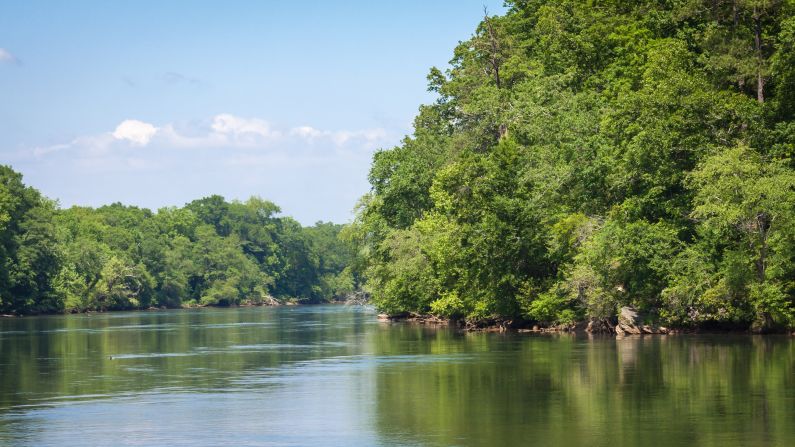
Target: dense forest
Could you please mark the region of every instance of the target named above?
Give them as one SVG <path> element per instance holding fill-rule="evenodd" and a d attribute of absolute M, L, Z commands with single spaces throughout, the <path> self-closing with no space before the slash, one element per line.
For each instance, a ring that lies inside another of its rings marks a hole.
<path fill-rule="evenodd" d="M 674 326 L 772 330 L 795 325 L 795 93 L 795 3 L 790 0 L 638 0 L 634 1 L 512 0 L 504 17 L 486 15 L 469 40 L 459 43 L 447 70 L 432 68 L 427 80 L 438 101 L 421 107 L 412 134 L 398 146 L 375 154 L 369 177 L 373 190 L 362 199 L 351 232 L 359 247 L 357 261 L 376 305 L 388 313 L 415 312 L 473 321 L 508 317 L 555 325 L 612 319 L 623 305 L 635 307 L 649 320 Z"/>
<path fill-rule="evenodd" d="M 379 309 L 391 314 L 414 312 L 473 322 L 507 319 L 563 326 L 585 321 L 609 321 L 624 305 L 636 308 L 648 321 L 672 326 L 772 330 L 795 327 L 795 3 L 791 0 L 686 0 L 584 1 L 513 0 L 504 16 L 485 16 L 470 39 L 459 44 L 447 69 L 431 68 L 428 88 L 438 96 L 435 103 L 421 106 L 412 133 L 397 147 L 376 152 L 369 176 L 372 189 L 358 204 L 356 220 L 347 227 L 323 222 L 307 228 L 279 214 L 278 206 L 258 198 L 229 203 L 217 195 L 158 212 L 117 204 L 100 208 L 61 208 L 21 182 L 21 176 L 5 166 L 0 169 L 0 312 L 21 313 L 260 303 L 274 299 L 322 302 L 364 286 Z"/>
<path fill-rule="evenodd" d="M 341 225 L 326 222 L 305 228 L 289 217 L 276 217 L 281 210 L 273 203 L 254 197 L 244 202 L 228 202 L 218 195 L 194 201 L 181 208 L 164 208 L 157 211 L 115 204 L 98 208 L 76 207 L 61 209 L 34 189 L 23 184 L 21 175 L 8 167 L 0 166 L 0 314 L 50 313 L 68 311 L 114 310 L 201 305 L 273 304 L 288 301 L 304 303 L 324 302 L 354 290 L 357 283 L 349 266 L 353 253 L 351 246 L 339 238 Z"/>

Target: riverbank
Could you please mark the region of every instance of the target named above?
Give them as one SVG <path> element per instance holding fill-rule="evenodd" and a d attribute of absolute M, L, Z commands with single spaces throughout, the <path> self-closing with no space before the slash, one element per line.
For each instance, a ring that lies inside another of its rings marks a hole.
<path fill-rule="evenodd" d="M 369 296 L 363 292 L 359 291 L 342 296 L 336 297 L 332 300 L 320 302 L 313 302 L 303 301 L 297 298 L 290 298 L 280 299 L 270 296 L 261 301 L 247 300 L 237 303 L 225 305 L 211 304 L 202 304 L 189 301 L 185 302 L 180 306 L 170 307 L 164 306 L 158 307 L 152 306 L 144 308 L 104 309 L 65 309 L 60 312 L 45 312 L 22 314 L 0 314 L 0 318 L 17 318 L 33 316 L 52 315 L 87 314 L 97 313 L 101 314 L 119 312 L 142 311 L 152 311 L 173 310 L 207 308 L 230 308 L 263 307 L 300 306 L 333 305 L 366 305 L 369 301 Z"/>
<path fill-rule="evenodd" d="M 584 320 L 569 324 L 552 325 L 520 318 L 495 318 L 475 320 L 444 318 L 436 315 L 407 312 L 396 314 L 377 314 L 377 320 L 387 323 L 404 323 L 436 327 L 453 327 L 464 332 L 493 332 L 502 333 L 506 332 L 529 333 L 583 333 L 621 336 L 630 335 L 709 334 L 755 334 L 788 335 L 795 336 L 795 328 L 789 328 L 770 331 L 755 331 L 748 328 L 718 325 L 698 327 L 671 327 L 654 324 L 645 324 L 643 318 L 635 309 L 624 307 L 617 317 L 599 320 Z M 0 318 L 17 318 L 50 315 L 91 314 L 102 314 L 123 312 L 204 309 L 228 309 L 258 307 L 277 307 L 339 305 L 363 306 L 369 303 L 358 299 L 337 300 L 317 303 L 301 302 L 294 299 L 282 301 L 275 300 L 270 301 L 256 302 L 244 302 L 225 306 L 213 305 L 185 304 L 179 307 L 153 307 L 137 309 L 114 309 L 73 311 L 19 315 L 7 314 L 0 314 Z"/>
<path fill-rule="evenodd" d="M 795 336 L 795 328 L 781 328 L 777 330 L 757 331 L 747 328 L 724 326 L 684 327 L 670 327 L 652 323 L 647 323 L 638 311 L 629 307 L 622 307 L 617 317 L 598 320 L 584 320 L 569 324 L 551 325 L 524 319 L 495 318 L 479 320 L 455 319 L 440 317 L 435 315 L 410 312 L 390 315 L 386 314 L 379 314 L 378 319 L 383 322 L 390 323 L 405 323 L 432 326 L 447 326 L 470 332 L 510 332 L 533 333 L 577 333 L 600 334 L 620 336 L 633 335 L 705 334 L 724 333 L 747 334 L 774 334 Z"/>
<path fill-rule="evenodd" d="M 23 314 L 0 314 L 0 318 L 19 318 L 56 315 L 102 314 L 124 312 L 144 312 L 170 310 L 183 310 L 207 308 L 216 308 L 220 309 L 233 308 L 258 307 L 275 307 L 286 306 L 309 305 L 311 304 L 302 304 L 295 302 L 287 302 L 278 304 L 264 303 L 241 303 L 227 306 L 211 305 L 195 305 L 187 304 L 177 307 L 158 307 L 138 308 L 116 309 L 88 309 L 82 310 L 74 309 L 66 310 L 62 312 L 47 312 Z M 312 303 L 312 305 L 327 304 L 333 303 Z"/>

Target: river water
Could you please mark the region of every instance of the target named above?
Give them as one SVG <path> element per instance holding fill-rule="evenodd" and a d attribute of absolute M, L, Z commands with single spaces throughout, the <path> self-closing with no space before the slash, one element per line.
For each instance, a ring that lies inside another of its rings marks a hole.
<path fill-rule="evenodd" d="M 467 333 L 411 325 L 379 323 L 371 309 L 345 306 L 307 306 L 301 307 L 206 309 L 0 319 L 0 446 L 247 445 L 277 446 L 308 445 L 366 446 L 381 445 L 476 446 L 795 446 L 795 341 L 792 337 L 724 335 L 631 337 L 625 338 L 558 335 Z"/>

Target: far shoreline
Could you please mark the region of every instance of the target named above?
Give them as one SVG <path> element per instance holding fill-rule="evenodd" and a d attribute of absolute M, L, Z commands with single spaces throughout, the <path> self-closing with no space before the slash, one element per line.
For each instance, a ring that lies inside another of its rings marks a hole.
<path fill-rule="evenodd" d="M 419 326 L 435 329 L 449 328 L 464 333 L 503 333 L 549 335 L 581 335 L 615 337 L 640 337 L 674 335 L 742 335 L 765 336 L 795 336 L 795 331 L 788 329 L 776 331 L 760 332 L 749 329 L 734 328 L 694 327 L 671 327 L 661 331 L 645 331 L 641 330 L 637 333 L 618 333 L 606 330 L 588 331 L 588 321 L 581 321 L 568 325 L 550 325 L 537 322 L 496 318 L 492 320 L 475 322 L 462 319 L 450 319 L 429 314 L 407 313 L 395 314 L 375 313 L 377 321 L 386 324 Z M 372 305 L 365 303 L 349 303 L 342 300 L 328 302 L 304 303 L 292 301 L 277 304 L 267 303 L 241 303 L 227 306 L 209 305 L 187 305 L 179 307 L 154 307 L 135 309 L 96 310 L 15 315 L 11 314 L 0 314 L 0 319 L 7 319 L 66 316 L 120 314 L 125 313 L 214 309 L 219 310 L 250 308 L 268 308 L 322 306 L 352 306 L 363 307 Z"/>
<path fill-rule="evenodd" d="M 349 304 L 344 301 L 323 302 L 311 303 L 303 303 L 291 301 L 277 304 L 263 303 L 242 303 L 224 306 L 220 305 L 186 305 L 178 307 L 154 307 L 142 308 L 120 309 L 111 309 L 99 310 L 95 309 L 80 311 L 48 312 L 23 314 L 0 314 L 0 318 L 9 318 L 7 319 L 38 317 L 55 316 L 83 315 L 102 314 L 111 314 L 129 312 L 144 312 L 173 311 L 199 309 L 230 309 L 241 308 L 270 307 L 274 308 L 285 307 L 319 306 L 324 305 L 360 305 L 358 304 Z"/>

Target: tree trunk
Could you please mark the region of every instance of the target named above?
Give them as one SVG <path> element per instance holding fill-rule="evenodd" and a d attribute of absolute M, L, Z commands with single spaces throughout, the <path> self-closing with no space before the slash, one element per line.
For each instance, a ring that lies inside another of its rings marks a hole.
<path fill-rule="evenodd" d="M 766 271 L 766 266 L 768 251 L 767 239 L 770 227 L 770 218 L 765 214 L 763 213 L 757 216 L 757 228 L 759 232 L 759 255 L 756 261 L 757 275 L 757 279 L 760 283 L 765 281 Z"/>
<path fill-rule="evenodd" d="M 496 87 L 499 89 L 501 88 L 500 71 L 501 60 L 500 59 L 500 44 L 497 38 L 489 16 L 486 10 L 484 8 L 484 20 L 486 24 L 491 48 L 491 53 L 490 62 L 494 75 Z"/>
<path fill-rule="evenodd" d="M 738 26 L 739 20 L 738 9 L 737 0 L 732 1 L 732 6 L 733 26 L 732 31 L 734 32 Z"/>
<path fill-rule="evenodd" d="M 756 7 L 754 7 L 753 15 L 754 27 L 754 46 L 757 58 L 757 99 L 759 103 L 764 103 L 764 91 L 765 81 L 762 68 L 763 68 L 762 43 L 761 19 L 757 11 Z"/>
<path fill-rule="evenodd" d="M 498 139 L 501 139 L 507 137 L 508 132 L 508 128 L 506 124 L 500 124 L 498 130 Z"/>

